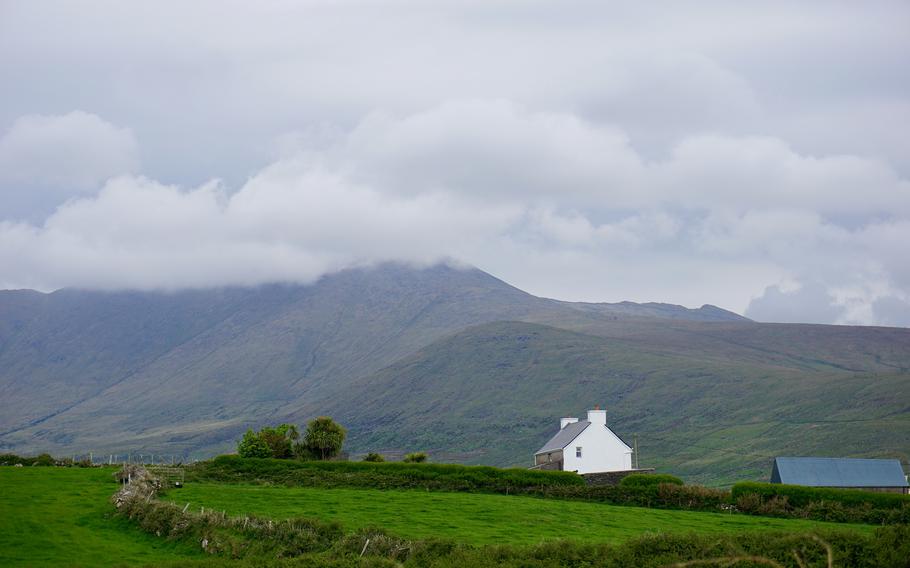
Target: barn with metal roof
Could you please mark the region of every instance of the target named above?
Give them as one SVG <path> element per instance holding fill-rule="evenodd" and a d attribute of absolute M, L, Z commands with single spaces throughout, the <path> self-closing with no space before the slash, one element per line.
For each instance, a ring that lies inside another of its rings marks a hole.
<path fill-rule="evenodd" d="M 822 458 L 817 457 L 779 457 L 774 460 L 770 483 L 778 483 L 818 487 L 854 488 L 903 493 L 910 491 L 910 487 L 899 460 L 893 459 Z"/>

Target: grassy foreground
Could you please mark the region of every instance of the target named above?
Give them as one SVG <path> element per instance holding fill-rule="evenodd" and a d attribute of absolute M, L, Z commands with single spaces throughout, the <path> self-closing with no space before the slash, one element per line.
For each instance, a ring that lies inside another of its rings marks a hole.
<path fill-rule="evenodd" d="M 393 490 L 301 488 L 196 482 L 165 497 L 180 505 L 166 505 L 179 514 L 185 502 L 191 501 L 198 529 L 177 538 L 156 537 L 154 528 L 141 530 L 139 521 L 116 515 L 108 499 L 116 488 L 111 469 L 0 467 L 0 566 L 314 566 L 388 568 L 393 566 L 450 567 L 502 565 L 528 567 L 577 566 L 595 557 L 612 568 L 631 566 L 664 567 L 676 561 L 743 553 L 771 554 L 790 567 L 793 549 L 803 550 L 808 542 L 805 531 L 816 529 L 836 547 L 836 566 L 904 566 L 899 559 L 906 558 L 907 530 L 872 535 L 873 527 L 686 511 L 658 510 L 502 495 Z M 225 530 L 199 523 L 198 506 L 205 506 L 210 520 L 213 507 L 241 515 L 257 512 L 276 519 L 305 516 L 341 521 L 343 527 L 322 527 L 336 536 L 314 548 L 304 542 L 271 540 L 251 556 L 232 561 L 229 557 L 204 555 L 199 548 L 199 537 L 230 539 L 248 549 L 252 542 L 243 530 Z M 392 535 L 403 536 L 414 557 L 398 560 L 393 550 L 403 541 L 379 536 L 369 525 L 381 525 Z M 806 566 L 824 566 L 818 546 L 804 553 L 815 559 Z M 311 551 L 292 559 L 275 552 L 293 551 L 300 545 Z M 370 555 L 360 557 L 372 538 Z M 551 540 L 571 536 L 575 542 Z M 492 542 L 498 546 L 473 547 Z M 823 530 L 834 525 L 836 532 Z"/>
<path fill-rule="evenodd" d="M 109 468 L 76 468 L 28 467 L 24 468 L 0 467 L 0 566 L 37 566 L 54 565 L 79 566 L 157 565 L 167 561 L 202 557 L 201 551 L 184 543 L 167 541 L 145 533 L 126 519 L 115 517 L 108 498 L 118 489 L 111 474 L 116 470 Z"/>
<path fill-rule="evenodd" d="M 548 539 L 569 538 L 586 542 L 618 543 L 646 533 L 731 533 L 745 531 L 806 531 L 823 528 L 850 529 L 870 535 L 874 527 L 866 525 L 840 524 L 717 513 L 666 510 L 489 494 L 429 492 L 417 490 L 326 489 L 318 488 L 227 484 L 194 482 L 179 490 L 172 490 L 163 497 L 182 505 L 188 502 L 197 512 L 200 507 L 226 511 L 228 515 L 256 515 L 279 519 L 309 517 L 341 522 L 346 529 L 379 526 L 398 536 L 411 539 L 444 538 L 468 544 L 534 544 Z"/>

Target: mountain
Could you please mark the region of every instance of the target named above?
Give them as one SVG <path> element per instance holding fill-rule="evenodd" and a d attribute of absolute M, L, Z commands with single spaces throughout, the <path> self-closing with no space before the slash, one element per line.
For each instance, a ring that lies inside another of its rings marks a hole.
<path fill-rule="evenodd" d="M 695 310 L 664 304 L 601 304 L 564 302 L 534 297 L 479 270 L 440 265 L 422 269 L 392 264 L 333 273 L 310 285 L 275 285 L 166 293 L 63 290 L 48 294 L 26 291 L 0 291 L 0 451 L 68 453 L 147 451 L 200 457 L 229 449 L 245 428 L 283 420 L 302 422 L 318 414 L 332 414 L 349 426 L 351 451 L 429 449 L 440 458 L 504 465 L 524 463 L 560 415 L 578 413 L 595 403 L 607 404 L 619 432 L 641 435 L 643 456 L 695 478 L 720 479 L 739 468 L 756 477 L 759 462 L 744 454 L 804 449 L 847 455 L 906 454 L 907 379 L 910 366 L 910 329 L 758 324 L 710 305 Z M 810 431 L 792 425 L 801 413 L 806 422 L 855 420 L 848 436 L 840 427 Z M 766 428 L 755 443 L 744 434 L 761 428 Z"/>

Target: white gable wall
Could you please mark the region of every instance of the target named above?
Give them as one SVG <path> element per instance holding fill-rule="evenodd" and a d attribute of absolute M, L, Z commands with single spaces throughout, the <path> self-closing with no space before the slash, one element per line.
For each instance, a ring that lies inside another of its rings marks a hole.
<path fill-rule="evenodd" d="M 576 471 L 581 474 L 587 473 L 632 470 L 632 450 L 603 424 L 591 424 L 572 441 L 563 451 L 564 459 L 563 469 L 567 471 Z M 579 445 L 582 449 L 582 458 L 576 458 L 576 449 Z"/>

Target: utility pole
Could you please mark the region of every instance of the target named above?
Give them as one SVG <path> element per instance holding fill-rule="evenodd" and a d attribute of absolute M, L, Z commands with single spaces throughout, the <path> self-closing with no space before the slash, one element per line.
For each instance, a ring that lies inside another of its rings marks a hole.
<path fill-rule="evenodd" d="M 633 453 L 635 458 L 634 467 L 636 470 L 639 469 L 638 441 L 638 435 L 634 433 L 633 438 Z"/>

